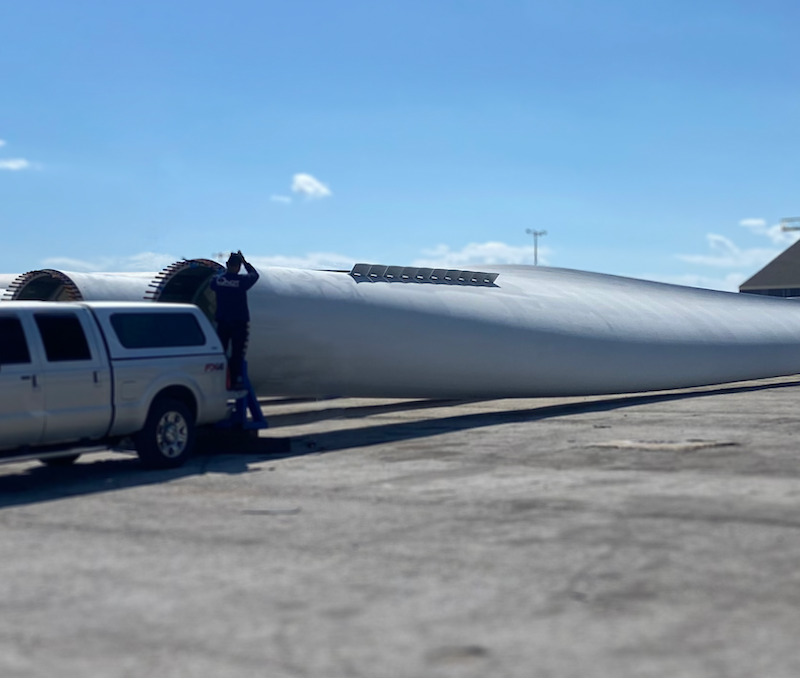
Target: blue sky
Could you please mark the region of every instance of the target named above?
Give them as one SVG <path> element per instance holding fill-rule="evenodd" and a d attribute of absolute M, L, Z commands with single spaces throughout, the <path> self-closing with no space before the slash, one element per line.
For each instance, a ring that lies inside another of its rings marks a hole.
<path fill-rule="evenodd" d="M 0 273 L 52 266 L 75 270 L 151 270 L 179 257 L 201 257 L 240 248 L 257 263 L 331 267 L 362 261 L 391 264 L 425 263 L 491 269 L 492 263 L 533 261 L 533 241 L 526 228 L 548 230 L 540 242 L 540 263 L 732 290 L 796 238 L 775 228 L 780 218 L 800 214 L 797 155 L 800 138 L 800 60 L 797 47 L 800 6 L 795 0 L 561 0 L 554 2 L 515 0 L 301 0 L 291 3 L 249 0 L 141 0 L 125 4 L 98 0 L 5 0 L 0 6 L 0 144 Z"/>

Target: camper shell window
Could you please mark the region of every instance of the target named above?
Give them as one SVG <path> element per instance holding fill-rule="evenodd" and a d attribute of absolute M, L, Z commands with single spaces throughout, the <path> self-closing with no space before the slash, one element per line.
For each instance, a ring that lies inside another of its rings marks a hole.
<path fill-rule="evenodd" d="M 192 313 L 155 313 L 141 312 L 139 313 L 116 313 L 111 315 L 110 321 L 120 343 L 124 348 L 133 349 L 168 348 L 202 346 L 207 342 L 202 329 Z"/>

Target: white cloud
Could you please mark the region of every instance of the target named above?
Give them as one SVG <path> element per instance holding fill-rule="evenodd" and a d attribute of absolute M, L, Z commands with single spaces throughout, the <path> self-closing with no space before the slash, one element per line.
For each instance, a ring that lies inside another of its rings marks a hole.
<path fill-rule="evenodd" d="M 354 264 L 361 260 L 335 253 L 314 252 L 301 256 L 285 256 L 281 255 L 263 256 L 248 256 L 247 259 L 257 267 L 264 266 L 269 266 L 310 269 L 350 270 Z"/>
<path fill-rule="evenodd" d="M 415 260 L 412 265 L 421 267 L 468 268 L 498 264 L 534 264 L 534 246 L 515 246 L 500 242 L 491 241 L 484 243 L 471 243 L 456 251 L 445 245 L 439 245 L 435 248 L 423 250 L 423 256 Z M 538 262 L 542 265 L 548 265 L 548 256 L 553 253 L 549 248 L 540 246 L 538 250 Z"/>
<path fill-rule="evenodd" d="M 93 261 L 80 260 L 67 257 L 54 257 L 44 259 L 40 262 L 42 267 L 71 271 L 82 272 L 90 272 L 107 271 L 111 270 L 102 262 L 111 261 L 111 259 L 105 258 L 97 259 Z"/>
<path fill-rule="evenodd" d="M 419 267 L 465 269 L 498 264 L 534 264 L 534 246 L 514 246 L 500 242 L 470 243 L 459 250 L 454 250 L 446 245 L 440 245 L 434 248 L 423 250 L 422 255 L 407 265 Z M 379 259 L 357 258 L 336 253 L 324 252 L 313 252 L 305 255 L 292 257 L 279 255 L 269 256 L 248 256 L 248 260 L 258 266 L 273 266 L 312 269 L 324 269 L 349 270 L 357 262 L 403 265 L 404 262 Z M 539 263 L 547 266 L 547 258 L 552 252 L 548 248 L 539 247 Z"/>
<path fill-rule="evenodd" d="M 780 254 L 781 250 L 772 248 L 755 248 L 741 249 L 727 237 L 712 233 L 705 236 L 712 254 L 698 255 L 675 255 L 682 261 L 698 265 L 722 268 L 743 268 L 755 270 L 759 269 Z"/>
<path fill-rule="evenodd" d="M 499 242 L 486 243 L 471 243 L 459 250 L 454 250 L 446 245 L 440 245 L 434 248 L 423 250 L 422 255 L 407 265 L 420 267 L 465 269 L 498 264 L 534 264 L 534 246 L 514 246 Z M 249 255 L 247 259 L 257 266 L 270 266 L 312 269 L 350 270 L 354 264 L 359 262 L 393 264 L 402 265 L 402 262 L 371 258 L 359 258 L 331 252 L 314 252 L 301 256 L 284 256 L 280 255 L 264 256 Z M 539 247 L 539 264 L 547 265 L 547 257 L 553 253 L 549 248 Z"/>
<path fill-rule="evenodd" d="M 21 158 L 14 159 L 0 159 L 0 170 L 4 170 L 17 171 L 27 169 L 32 167 L 32 165 L 28 160 Z"/>
<path fill-rule="evenodd" d="M 127 257 L 102 256 L 90 259 L 79 259 L 64 257 L 52 257 L 40 261 L 41 267 L 78 272 L 157 272 L 182 258 L 175 255 L 151 252 L 144 252 Z M 284 256 L 280 255 L 262 256 L 247 256 L 247 260 L 258 267 L 286 267 L 290 268 L 348 270 L 359 260 L 336 253 L 314 252 L 301 256 Z"/>
<path fill-rule="evenodd" d="M 7 142 L 5 140 L 1 139 L 0 140 L 0 147 L 1 147 L 5 146 Z"/>
<path fill-rule="evenodd" d="M 160 270 L 183 258 L 172 255 L 147 251 L 119 260 L 123 271 L 147 271 Z"/>
<path fill-rule="evenodd" d="M 319 199 L 332 196 L 332 193 L 328 186 L 327 186 L 312 176 L 308 174 L 299 173 L 294 175 L 291 190 L 296 193 L 302 194 L 308 199 Z"/>
<path fill-rule="evenodd" d="M 100 257 L 88 260 L 83 260 L 64 257 L 56 257 L 44 259 L 40 264 L 44 267 L 79 272 L 156 272 L 181 259 L 173 255 L 150 252 L 143 252 L 129 257 Z"/>
<path fill-rule="evenodd" d="M 270 201 L 284 204 L 288 204 L 292 202 L 292 198 L 289 196 L 274 194 L 270 196 Z"/>
<path fill-rule="evenodd" d="M 709 276 L 698 274 L 668 275 L 649 274 L 639 275 L 642 279 L 679 285 L 709 289 L 737 292 L 740 285 L 753 274 L 751 273 L 747 274 L 738 272 L 733 272 L 720 276 Z"/>
<path fill-rule="evenodd" d="M 744 272 L 731 272 L 722 276 L 703 274 L 688 274 L 669 276 L 647 275 L 642 277 L 653 280 L 706 288 L 736 291 L 739 285 L 778 256 L 787 246 L 797 242 L 800 237 L 799 232 L 782 232 L 780 224 L 770 225 L 764 218 L 748 218 L 740 220 L 739 225 L 747 229 L 752 233 L 769 239 L 771 243 L 781 247 L 764 247 L 742 248 L 737 245 L 728 237 L 718 234 L 710 233 L 705 236 L 710 252 L 705 254 L 684 254 L 674 255 L 677 259 L 690 264 L 719 269 L 737 269 Z"/>
<path fill-rule="evenodd" d="M 800 237 L 800 232 L 795 231 L 787 232 L 783 231 L 780 224 L 769 226 L 767 220 L 760 218 L 748 218 L 740 221 L 740 225 L 748 229 L 755 234 L 767 236 L 774 244 L 783 245 L 794 244 Z"/>

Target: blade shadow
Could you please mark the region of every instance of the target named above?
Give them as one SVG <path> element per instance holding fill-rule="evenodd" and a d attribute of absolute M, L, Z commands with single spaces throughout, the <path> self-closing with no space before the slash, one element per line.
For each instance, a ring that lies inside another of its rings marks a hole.
<path fill-rule="evenodd" d="M 636 406 L 730 394 L 738 394 L 800 387 L 799 379 L 789 382 L 740 386 L 725 386 L 709 389 L 611 397 L 585 402 L 575 402 L 514 410 L 460 414 L 434 419 L 387 424 L 297 436 L 255 438 L 234 436 L 212 442 L 204 451 L 181 468 L 163 471 L 143 471 L 137 459 L 124 456 L 66 467 L 32 466 L 17 474 L 0 476 L 0 509 L 169 482 L 179 478 L 210 473 L 241 474 L 260 470 L 249 468 L 249 463 L 262 460 L 274 460 L 432 437 L 449 433 L 488 427 L 539 421 L 553 418 L 612 411 Z M 421 401 L 416 401 L 348 408 L 329 408 L 302 413 L 269 417 L 273 428 L 342 417 L 358 418 L 391 412 L 454 406 L 478 401 Z"/>
<path fill-rule="evenodd" d="M 436 400 L 423 399 L 383 404 L 358 406 L 354 407 L 336 407 L 281 414 L 269 414 L 269 425 L 271 429 L 291 426 L 295 426 L 335 419 L 359 419 L 383 414 L 448 407 L 483 402 L 477 399 L 469 400 Z"/>
<path fill-rule="evenodd" d="M 378 425 L 369 427 L 303 435 L 292 438 L 291 451 L 269 455 L 273 458 L 344 450 L 429 437 L 455 432 L 486 427 L 539 421 L 552 418 L 603 412 L 644 405 L 722 395 L 737 394 L 800 387 L 800 380 L 775 384 L 761 384 L 745 386 L 723 386 L 715 388 L 691 391 L 656 393 L 612 397 L 584 402 L 550 405 L 525 409 L 463 414 L 435 419 Z M 432 401 L 431 407 L 444 406 L 476 401 Z M 258 442 L 254 440 L 253 451 L 257 450 Z"/>

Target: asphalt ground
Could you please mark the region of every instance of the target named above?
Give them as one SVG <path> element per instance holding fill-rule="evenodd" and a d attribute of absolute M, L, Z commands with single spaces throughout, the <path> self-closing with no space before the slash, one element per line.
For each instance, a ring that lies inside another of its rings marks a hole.
<path fill-rule="evenodd" d="M 384 677 L 789 676 L 800 676 L 800 449 L 800 377 L 636 396 L 467 402 L 376 400 L 270 401 L 263 405 L 272 427 L 253 442 L 226 442 L 174 472 L 142 471 L 134 458 L 110 452 L 87 456 L 68 469 L 29 463 L 0 466 L 0 677 L 35 677 Z"/>

